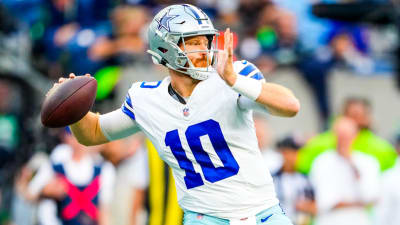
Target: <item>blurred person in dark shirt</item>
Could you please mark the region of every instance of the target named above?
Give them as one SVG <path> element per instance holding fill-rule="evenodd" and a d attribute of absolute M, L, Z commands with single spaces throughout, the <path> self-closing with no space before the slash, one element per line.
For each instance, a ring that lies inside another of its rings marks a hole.
<path fill-rule="evenodd" d="M 47 57 L 52 64 L 50 70 L 57 74 L 65 74 L 69 71 L 74 71 L 78 74 L 93 73 L 104 65 L 105 62 L 93 60 L 88 57 L 88 49 L 95 43 L 98 38 L 111 34 L 111 26 L 108 20 L 108 14 L 114 4 L 114 0 L 46 0 L 45 2 L 48 16 L 47 21 L 47 25 L 43 41 Z"/>
<path fill-rule="evenodd" d="M 277 150 L 282 154 L 283 162 L 281 167 L 273 176 L 278 197 L 281 203 L 282 207 L 295 224 L 302 225 L 310 224 L 313 216 L 315 215 L 317 210 L 314 197 L 314 191 L 308 177 L 296 171 L 295 167 L 298 153 L 301 145 L 294 137 L 288 136 L 278 141 L 276 145 Z"/>
<path fill-rule="evenodd" d="M 122 64 L 132 63 L 135 60 L 131 59 L 136 55 L 137 56 L 144 55 L 147 45 L 145 34 L 146 25 L 149 21 L 149 13 L 146 8 L 139 6 L 122 5 L 117 7 L 112 11 L 111 16 L 113 30 L 113 34 L 99 38 L 89 50 L 89 58 L 93 60 L 107 60 L 114 59 L 117 63 Z"/>
<path fill-rule="evenodd" d="M 17 112 L 14 111 L 15 106 L 12 101 L 16 91 L 12 91 L 13 85 L 9 82 L 5 80 L 0 79 L 0 168 L 6 165 L 15 155 L 15 151 L 19 144 L 20 134 L 20 118 Z"/>
<path fill-rule="evenodd" d="M 1 121 L 3 121 L 6 116 L 9 112 L 9 107 L 10 101 L 9 103 L 10 95 L 9 97 L 10 92 L 8 91 L 10 91 L 7 84 L 3 82 L 0 82 L 0 111 Z M 0 151 L 0 159 L 1 161 L 0 165 L 4 165 L 5 159 L 9 157 L 7 157 L 9 151 L 15 146 L 15 142 L 12 137 L 12 132 L 10 133 L 6 133 L 2 132 L 3 135 L 0 138 L 0 146 L 1 144 Z M 13 127 L 8 123 L 4 124 L 9 120 L 5 120 L 5 121 L 0 123 L 0 127 L 4 127 L 3 130 L 7 127 Z"/>
<path fill-rule="evenodd" d="M 32 86 L 24 79 L 12 74 L 6 74 L 0 73 L 0 150 L 1 154 L 0 161 L 0 168 L 7 168 L 6 172 L 0 176 L 0 182 L 8 178 L 11 178 L 19 167 L 28 160 L 33 150 L 33 146 L 35 143 L 33 131 L 33 126 L 30 122 L 35 114 L 35 108 L 32 102 L 36 101 L 35 97 L 37 93 L 33 90 Z M 3 172 L 1 169 L 0 174 Z"/>
<path fill-rule="evenodd" d="M 246 0 L 241 3 L 241 18 L 250 20 L 245 24 L 247 36 L 241 42 L 240 52 L 243 57 L 257 60 L 257 64 L 261 70 L 268 73 L 280 66 L 295 66 L 309 86 L 315 98 L 321 124 L 321 129 L 326 129 L 331 112 L 327 79 L 333 68 L 338 65 L 342 65 L 358 73 L 370 73 L 373 66 L 372 61 L 369 57 L 369 47 L 365 29 L 357 25 L 335 22 L 325 19 L 318 18 L 312 14 L 311 6 L 316 1 L 306 0 L 293 1 L 285 0 L 258 1 L 257 5 L 254 1 Z"/>
<path fill-rule="evenodd" d="M 262 10 L 262 13 L 258 21 L 258 27 L 255 36 L 260 45 L 262 53 L 258 61 L 259 65 L 269 71 L 280 65 L 288 65 L 294 63 L 295 59 L 294 51 L 297 43 L 298 34 L 297 33 L 297 21 L 295 15 L 289 11 L 281 8 L 274 4 L 270 3 L 265 6 Z"/>

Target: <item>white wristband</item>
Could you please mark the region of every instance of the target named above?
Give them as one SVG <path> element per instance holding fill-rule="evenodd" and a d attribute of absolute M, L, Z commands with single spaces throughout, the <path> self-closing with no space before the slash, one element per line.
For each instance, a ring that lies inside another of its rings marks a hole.
<path fill-rule="evenodd" d="M 240 75 L 237 75 L 236 81 L 232 87 L 232 89 L 254 101 L 258 98 L 262 90 L 262 82 L 259 81 L 251 78 Z"/>

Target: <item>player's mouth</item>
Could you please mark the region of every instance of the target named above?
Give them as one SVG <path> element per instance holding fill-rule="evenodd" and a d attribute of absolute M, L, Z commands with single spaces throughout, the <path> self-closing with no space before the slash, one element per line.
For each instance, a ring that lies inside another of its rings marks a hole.
<path fill-rule="evenodd" d="M 203 57 L 205 58 L 202 58 L 194 60 L 193 65 L 198 68 L 205 68 L 211 65 L 211 61 L 210 57 L 207 61 L 207 57 Z"/>

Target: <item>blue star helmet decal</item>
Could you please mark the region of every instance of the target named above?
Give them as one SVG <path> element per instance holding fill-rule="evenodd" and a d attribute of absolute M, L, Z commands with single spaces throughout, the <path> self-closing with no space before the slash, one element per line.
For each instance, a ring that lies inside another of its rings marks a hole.
<path fill-rule="evenodd" d="M 160 20 L 156 20 L 158 23 L 158 28 L 156 29 L 161 30 L 161 28 L 163 28 L 167 30 L 169 33 L 170 31 L 169 22 L 173 19 L 179 16 L 180 15 L 169 15 L 170 10 L 164 14 L 161 18 Z"/>

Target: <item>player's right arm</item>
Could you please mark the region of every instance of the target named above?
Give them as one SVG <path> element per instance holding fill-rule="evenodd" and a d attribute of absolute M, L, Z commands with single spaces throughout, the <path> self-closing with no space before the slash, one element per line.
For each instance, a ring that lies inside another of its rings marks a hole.
<path fill-rule="evenodd" d="M 134 120 L 130 116 L 134 114 L 127 115 L 131 112 L 127 110 L 125 104 L 121 108 L 111 112 L 101 115 L 90 112 L 82 119 L 78 122 L 70 126 L 72 132 L 79 142 L 84 145 L 89 146 L 107 143 L 108 142 L 114 140 L 120 139 L 131 135 L 139 131 L 139 128 Z"/>
<path fill-rule="evenodd" d="M 84 145 L 89 146 L 107 143 L 109 141 L 101 129 L 100 124 L 100 115 L 92 112 L 88 112 L 81 120 L 74 124 L 70 125 L 71 131 L 78 141 L 80 143 Z"/>

